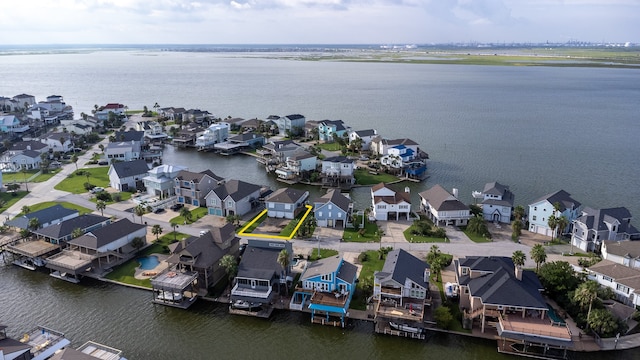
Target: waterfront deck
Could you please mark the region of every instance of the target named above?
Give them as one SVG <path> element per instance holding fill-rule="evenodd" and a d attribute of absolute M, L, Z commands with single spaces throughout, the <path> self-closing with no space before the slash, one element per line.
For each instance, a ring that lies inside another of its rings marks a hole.
<path fill-rule="evenodd" d="M 554 325 L 547 319 L 527 317 L 522 318 L 521 316 L 513 315 L 501 315 L 499 318 L 499 324 L 503 334 L 500 335 L 507 337 L 511 334 L 518 334 L 533 335 L 538 337 L 564 341 L 570 344 L 571 340 L 571 333 L 566 325 Z"/>
<path fill-rule="evenodd" d="M 6 246 L 7 251 L 15 254 L 24 256 L 29 257 L 37 257 L 59 250 L 59 246 L 42 240 L 31 240 L 22 242 L 18 241 L 15 241 L 11 244 Z"/>
<path fill-rule="evenodd" d="M 64 337 L 63 333 L 40 326 L 38 326 L 29 332 L 24 334 L 24 336 L 19 341 L 32 347 L 30 351 L 33 357 L 33 360 L 41 360 L 49 358 L 57 351 L 69 345 L 70 341 Z"/>

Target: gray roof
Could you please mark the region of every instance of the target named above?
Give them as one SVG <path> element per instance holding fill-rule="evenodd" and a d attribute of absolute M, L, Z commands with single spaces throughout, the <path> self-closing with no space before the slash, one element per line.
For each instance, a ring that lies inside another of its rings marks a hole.
<path fill-rule="evenodd" d="M 353 284 L 355 281 L 357 273 L 357 267 L 353 264 L 349 262 L 345 261 L 343 261 L 339 271 L 337 275 L 337 279 L 338 278 L 348 283 L 349 283 Z"/>
<path fill-rule="evenodd" d="M 509 187 L 501 184 L 497 182 L 486 183 L 482 194 L 486 194 L 503 197 L 501 200 L 495 199 L 487 199 L 482 202 L 483 204 L 513 207 L 514 201 L 514 197 L 513 193 L 509 189 Z"/>
<path fill-rule="evenodd" d="M 425 288 L 428 289 L 429 287 L 428 283 L 424 281 L 424 273 L 425 269 L 430 268 L 430 265 L 402 249 L 397 249 L 388 253 L 382 270 L 374 275 L 383 281 L 386 280 L 391 279 L 403 287 L 407 278 Z"/>
<path fill-rule="evenodd" d="M 446 211 L 465 210 L 469 210 L 469 207 L 460 201 L 456 198 L 440 185 L 436 184 L 431 188 L 425 191 L 419 193 L 420 197 L 426 200 L 430 205 L 432 207 L 438 211 Z"/>
<path fill-rule="evenodd" d="M 16 156 L 20 155 L 34 159 L 40 158 L 41 153 L 37 151 L 31 150 L 25 150 L 20 154 L 14 156 Z"/>
<path fill-rule="evenodd" d="M 210 231 L 198 237 L 190 237 L 186 240 L 171 244 L 170 247 L 172 254 L 167 260 L 168 263 L 176 264 L 181 262 L 181 258 L 185 256 L 196 259 L 192 265 L 197 268 L 206 269 L 211 267 L 218 262 L 222 257 L 228 253 L 228 249 L 233 246 L 233 242 L 238 242 L 239 238 L 235 237 L 235 229 L 232 224 L 228 223 L 222 227 L 217 227 Z"/>
<path fill-rule="evenodd" d="M 640 241 L 634 241 L 628 240 L 618 241 L 612 240 L 610 241 L 604 241 L 604 245 L 608 254 L 629 258 L 635 259 L 640 257 Z"/>
<path fill-rule="evenodd" d="M 73 230 L 78 228 L 83 230 L 109 220 L 110 218 L 91 214 L 85 214 L 74 218 L 66 220 L 54 225 L 49 226 L 45 228 L 34 231 L 37 235 L 58 239 L 62 238 L 71 234 Z"/>
<path fill-rule="evenodd" d="M 126 142 L 137 141 L 141 142 L 143 140 L 144 136 L 144 131 L 136 131 L 130 130 L 125 132 L 119 131 L 117 131 L 114 136 L 115 136 L 116 141 L 120 142 L 121 141 Z"/>
<path fill-rule="evenodd" d="M 595 209 L 587 207 L 582 211 L 582 215 L 575 220 L 584 224 L 589 229 L 600 231 L 608 230 L 606 223 L 613 223 L 617 220 L 620 224 L 617 233 L 638 234 L 639 232 L 630 222 L 631 214 L 627 208 L 621 207 L 602 209 Z"/>
<path fill-rule="evenodd" d="M 30 140 L 32 141 L 23 141 L 17 142 L 13 144 L 12 145 L 10 149 L 12 151 L 22 151 L 26 150 L 30 148 L 32 150 L 40 150 L 44 148 L 48 147 L 48 145 L 38 141 Z"/>
<path fill-rule="evenodd" d="M 146 161 L 142 159 L 137 159 L 132 161 L 124 162 L 116 162 L 111 165 L 119 178 L 126 178 L 128 177 L 145 175 L 149 172 L 149 167 Z"/>
<path fill-rule="evenodd" d="M 238 271 L 237 276 L 241 278 L 250 278 L 270 280 L 272 278 L 283 270 L 282 266 L 277 262 L 278 255 L 282 249 L 278 248 L 265 248 L 248 245 L 244 252 L 240 263 L 238 267 Z"/>
<path fill-rule="evenodd" d="M 316 200 L 315 203 L 317 204 L 319 203 L 326 204 L 330 202 L 346 212 L 349 210 L 349 205 L 351 204 L 351 200 L 347 197 L 343 195 L 340 191 L 336 191 L 336 189 L 329 189 L 326 194 Z"/>
<path fill-rule="evenodd" d="M 560 211 L 563 212 L 568 208 L 571 209 L 580 207 L 581 203 L 571 198 L 570 194 L 563 190 L 560 190 L 553 193 L 544 196 L 531 203 L 534 204 L 545 200 L 549 202 L 549 203 L 553 205 L 556 203 L 560 203 Z"/>
<path fill-rule="evenodd" d="M 304 119 L 304 116 L 299 114 L 290 114 L 292 115 L 288 115 L 285 117 L 291 120 L 300 119 L 302 119 L 300 118 Z"/>
<path fill-rule="evenodd" d="M 636 294 L 640 293 L 640 270 L 633 268 L 607 260 L 603 260 L 589 267 L 589 270 L 609 277 L 618 283 L 633 289 Z"/>
<path fill-rule="evenodd" d="M 207 175 L 214 179 L 214 180 L 219 181 L 225 179 L 214 174 L 211 170 L 207 169 L 198 173 L 185 170 L 180 171 L 177 175 L 176 178 L 182 181 L 191 181 L 195 183 L 201 182 L 203 178 Z"/>
<path fill-rule="evenodd" d="M 37 218 L 41 224 L 45 224 L 69 216 L 73 214 L 78 214 L 78 211 L 73 209 L 68 209 L 57 203 L 56 205 L 18 217 L 6 222 L 7 225 L 24 229 L 28 228 L 28 223 L 31 218 Z"/>
<path fill-rule="evenodd" d="M 354 132 L 360 137 L 368 137 L 376 135 L 376 131 L 373 129 L 369 129 L 365 130 L 359 130 Z"/>
<path fill-rule="evenodd" d="M 87 233 L 77 238 L 71 240 L 67 243 L 95 250 L 112 242 L 122 238 L 136 231 L 146 227 L 145 225 L 133 223 L 125 217 L 119 221 L 105 226 Z"/>
<path fill-rule="evenodd" d="M 336 156 L 332 157 L 326 158 L 322 160 L 323 162 L 340 163 L 354 163 L 354 160 L 348 158 L 344 156 Z"/>
<path fill-rule="evenodd" d="M 225 183 L 219 186 L 212 190 L 222 201 L 229 195 L 233 200 L 237 201 L 242 199 L 246 197 L 256 191 L 261 189 L 261 186 L 253 184 L 238 180 L 230 180 Z"/>
<path fill-rule="evenodd" d="M 229 137 L 229 140 L 238 141 L 246 141 L 256 139 L 264 139 L 264 136 L 257 134 L 253 132 L 248 132 L 246 133 L 238 134 L 238 135 L 231 137 Z"/>
<path fill-rule="evenodd" d="M 294 189 L 290 188 L 280 188 L 268 196 L 265 200 L 267 202 L 290 203 L 295 203 L 304 199 L 308 194 L 307 192 Z"/>
<path fill-rule="evenodd" d="M 330 257 L 321 259 L 308 263 L 306 268 L 300 279 L 300 280 L 304 280 L 320 275 L 328 274 L 333 272 L 337 270 L 339 266 L 342 261 L 342 257 L 340 255 L 336 255 Z"/>
<path fill-rule="evenodd" d="M 325 126 L 331 126 L 335 127 L 335 130 L 338 131 L 342 131 L 346 129 L 344 125 L 344 124 L 343 120 L 324 120 L 319 123 Z"/>

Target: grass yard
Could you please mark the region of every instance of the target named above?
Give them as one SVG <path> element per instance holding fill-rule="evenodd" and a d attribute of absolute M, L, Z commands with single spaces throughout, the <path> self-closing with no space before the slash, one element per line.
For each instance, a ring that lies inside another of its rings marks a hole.
<path fill-rule="evenodd" d="M 318 251 L 316 247 L 310 254 L 308 258 L 309 261 L 315 261 L 320 259 L 327 258 L 333 256 L 338 255 L 338 251 L 331 249 L 320 248 L 320 254 L 318 257 Z"/>
<path fill-rule="evenodd" d="M 357 230 L 354 228 L 344 228 L 343 238 L 345 241 L 352 242 L 380 242 L 380 237 L 376 234 L 378 230 L 377 224 L 370 222 L 366 221 L 364 228 L 364 234 L 359 233 L 362 228 Z M 356 222 L 361 225 L 362 222 L 362 216 L 357 216 Z"/>
<path fill-rule="evenodd" d="M 55 205 L 61 205 L 66 208 L 76 210 L 81 214 L 85 214 L 93 212 L 93 210 L 80 206 L 76 204 L 67 202 L 62 202 L 51 201 L 47 202 L 43 202 L 31 205 L 29 205 L 30 211 L 33 212 L 45 209 L 51 207 Z M 18 216 L 24 215 L 21 212 Z"/>
<path fill-rule="evenodd" d="M 444 300 L 442 306 L 448 307 L 450 312 L 453 317 L 453 321 L 451 322 L 449 330 L 458 332 L 467 333 L 471 333 L 472 331 L 468 329 L 464 329 L 462 326 L 462 317 L 463 315 L 457 303 L 449 300 Z M 436 281 L 432 276 L 431 281 L 435 283 L 439 290 L 441 299 L 447 299 L 445 295 L 443 286 L 442 281 Z"/>
<path fill-rule="evenodd" d="M 254 231 L 267 217 L 267 212 L 264 212 L 253 224 L 244 231 L 244 233 L 250 233 Z"/>
<path fill-rule="evenodd" d="M 170 223 L 175 224 L 181 225 L 185 224 L 185 220 L 187 224 L 191 224 L 195 222 L 199 219 L 207 215 L 207 208 L 203 207 L 199 207 L 190 211 L 191 213 L 191 220 L 187 221 L 186 220 L 183 216 L 179 216 L 175 217 L 170 220 Z"/>
<path fill-rule="evenodd" d="M 419 235 L 415 235 L 411 233 L 414 229 L 415 225 L 411 225 L 410 227 L 406 229 L 403 233 L 405 238 L 408 242 L 415 243 L 442 243 L 447 242 L 445 238 L 434 237 L 430 237 Z"/>
<path fill-rule="evenodd" d="M 492 242 L 492 239 L 489 239 L 485 237 L 469 231 L 468 232 L 466 227 L 460 227 L 460 228 L 473 242 L 478 243 L 483 243 Z"/>
<path fill-rule="evenodd" d="M 354 296 L 351 303 L 350 308 L 361 310 L 366 310 L 366 299 L 373 287 L 373 272 L 382 270 L 385 260 L 379 257 L 379 252 L 375 250 L 371 250 L 361 253 L 358 258 L 362 265 L 362 267 Z M 371 290 L 368 289 L 370 286 Z"/>
<path fill-rule="evenodd" d="M 50 170 L 46 173 L 42 173 L 35 177 L 31 182 L 37 183 L 46 181 L 48 180 L 61 171 L 61 169 L 56 169 Z"/>
<path fill-rule="evenodd" d="M 289 223 L 280 231 L 279 236 L 288 237 L 290 236 L 295 228 L 304 216 L 305 212 L 300 212 L 293 220 L 289 221 Z"/>
<path fill-rule="evenodd" d="M 354 171 L 354 176 L 356 180 L 356 184 L 361 185 L 374 185 L 382 182 L 387 183 L 397 181 L 399 178 L 393 175 L 384 173 L 374 174 L 370 174 L 368 170 L 364 169 L 358 169 Z"/>
<path fill-rule="evenodd" d="M 134 258 L 123 264 L 117 267 L 111 272 L 105 276 L 108 279 L 124 283 L 129 284 L 151 288 L 151 283 L 149 279 L 140 280 L 134 277 L 136 268 L 140 266 L 136 258 L 158 253 L 167 253 L 166 247 L 176 239 L 180 239 L 189 235 L 171 232 L 160 237 L 158 241 L 154 241 L 154 243 L 138 252 Z"/>
<path fill-rule="evenodd" d="M 108 167 L 98 167 L 94 168 L 88 168 L 80 169 L 71 174 L 65 179 L 55 186 L 54 188 L 58 190 L 65 191 L 75 194 L 87 192 L 84 187 L 84 183 L 88 182 L 96 186 L 105 187 L 105 188 L 109 186 L 109 179 L 107 174 L 108 170 Z M 82 175 L 76 174 L 81 170 Z M 89 173 L 88 180 L 86 175 L 83 174 Z"/>
<path fill-rule="evenodd" d="M 2 191 L 4 192 L 0 192 L 0 199 L 3 205 L 3 206 L 0 207 L 0 212 L 3 212 L 14 204 L 28 194 L 28 192 L 24 191 L 8 192 Z"/>
<path fill-rule="evenodd" d="M 331 143 L 318 143 L 317 146 L 322 149 L 328 151 L 341 151 L 341 147 L 339 143 L 335 142 Z"/>
<path fill-rule="evenodd" d="M 27 179 L 29 178 L 38 172 L 40 170 L 34 169 L 34 170 L 30 170 L 26 171 L 26 174 L 22 172 L 16 172 L 2 173 L 2 181 L 4 184 L 9 183 L 15 182 L 20 183 L 25 181 L 25 174 Z"/>

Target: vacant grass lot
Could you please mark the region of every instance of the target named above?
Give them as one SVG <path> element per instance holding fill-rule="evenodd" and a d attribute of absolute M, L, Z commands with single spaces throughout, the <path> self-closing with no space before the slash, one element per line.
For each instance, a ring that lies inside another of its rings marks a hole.
<path fill-rule="evenodd" d="M 185 224 L 185 220 L 187 225 L 188 224 L 192 224 L 193 223 L 204 216 L 207 215 L 207 208 L 203 207 L 199 207 L 192 210 L 191 211 L 191 220 L 187 221 L 185 219 L 183 216 L 179 216 L 175 217 L 170 220 L 170 223 L 175 224 L 181 225 Z"/>
<path fill-rule="evenodd" d="M 356 184 L 363 185 L 373 185 L 378 184 L 382 182 L 387 183 L 397 181 L 399 178 L 393 175 L 384 173 L 374 174 L 370 174 L 368 170 L 364 169 L 358 169 L 354 171 L 354 176 L 356 180 Z"/>
<path fill-rule="evenodd" d="M 373 272 L 382 270 L 385 260 L 380 258 L 380 252 L 373 250 L 362 253 L 359 257 L 362 267 L 354 296 L 351 303 L 350 308 L 361 310 L 366 310 L 366 297 L 368 294 L 369 289 L 364 289 L 369 287 L 373 288 Z"/>
<path fill-rule="evenodd" d="M 317 146 L 324 150 L 329 151 L 340 151 L 341 149 L 341 147 L 339 143 L 335 142 L 331 143 L 321 143 L 317 144 Z"/>
<path fill-rule="evenodd" d="M 67 202 L 62 202 L 51 201 L 47 202 L 43 202 L 35 204 L 29 206 L 30 211 L 33 212 L 45 209 L 51 207 L 55 205 L 61 205 L 66 208 L 69 209 L 77 210 L 81 215 L 93 212 L 93 210 L 85 208 L 76 204 Z M 24 215 L 21 212 L 18 216 Z"/>
<path fill-rule="evenodd" d="M 69 175 L 69 176 L 54 187 L 55 189 L 76 194 L 87 192 L 84 187 L 84 183 L 88 182 L 96 186 L 107 188 L 109 185 L 109 179 L 107 174 L 108 170 L 108 167 L 97 167 L 95 168 L 88 168 L 80 169 Z M 82 175 L 77 175 L 78 171 L 82 171 Z M 90 174 L 87 179 L 86 173 Z"/>
<path fill-rule="evenodd" d="M 0 192 L 0 199 L 3 206 L 0 207 L 0 212 L 3 212 L 14 204 L 28 194 L 26 191 L 6 192 L 2 191 L 4 192 Z"/>
<path fill-rule="evenodd" d="M 379 242 L 381 237 L 377 234 L 378 230 L 377 224 L 366 221 L 364 227 L 364 234 L 360 234 L 361 227 L 357 230 L 354 228 L 344 228 L 343 238 L 345 241 L 352 242 Z M 362 224 L 362 216 L 357 216 L 356 222 L 360 225 Z"/>
<path fill-rule="evenodd" d="M 473 242 L 480 243 L 492 242 L 492 239 L 488 238 L 485 237 L 472 232 L 468 231 L 466 227 L 460 227 L 460 228 Z"/>

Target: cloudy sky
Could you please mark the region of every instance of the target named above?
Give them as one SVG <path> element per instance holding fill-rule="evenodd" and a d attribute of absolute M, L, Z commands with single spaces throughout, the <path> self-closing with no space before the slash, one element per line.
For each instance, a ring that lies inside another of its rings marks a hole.
<path fill-rule="evenodd" d="M 571 40 L 597 42 L 640 42 L 640 0 L 55 0 L 17 0 L 3 5 L 0 27 L 0 45 L 15 44 L 418 44 L 456 42 L 563 42 Z"/>

